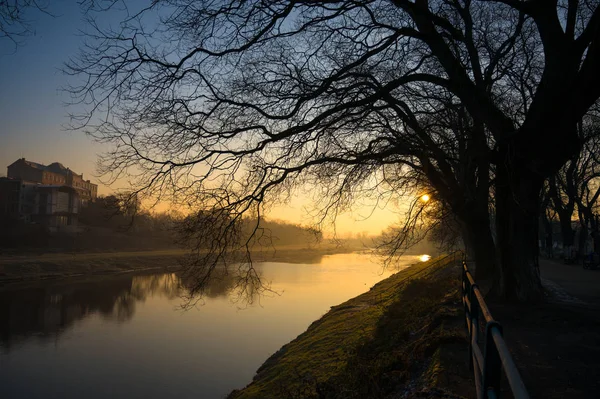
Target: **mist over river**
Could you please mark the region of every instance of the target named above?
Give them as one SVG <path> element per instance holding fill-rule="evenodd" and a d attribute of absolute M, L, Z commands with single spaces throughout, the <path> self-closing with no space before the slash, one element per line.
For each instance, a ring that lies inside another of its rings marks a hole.
<path fill-rule="evenodd" d="M 0 288 L 0 398 L 222 398 L 232 390 L 248 384 L 258 368 L 269 356 L 298 335 L 333 306 L 366 291 L 374 284 L 398 270 L 383 270 L 376 258 L 366 254 L 338 254 L 320 256 L 301 263 L 264 262 L 256 265 L 265 281 L 270 281 L 273 292 L 257 298 L 251 305 L 238 301 L 227 281 L 216 282 L 202 301 L 187 311 L 181 310 L 181 295 L 185 293 L 176 274 L 129 274 L 82 281 L 66 280 Z M 404 256 L 401 263 L 402 268 L 419 261 L 419 256 Z"/>

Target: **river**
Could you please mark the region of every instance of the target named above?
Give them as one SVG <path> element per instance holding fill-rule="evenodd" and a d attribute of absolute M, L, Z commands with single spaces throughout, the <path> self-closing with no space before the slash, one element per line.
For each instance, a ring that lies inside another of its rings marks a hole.
<path fill-rule="evenodd" d="M 302 263 L 265 262 L 256 265 L 264 281 L 270 281 L 273 292 L 257 297 L 251 305 L 240 299 L 226 282 L 222 281 L 211 287 L 207 296 L 190 309 L 181 310 L 183 289 L 176 274 L 151 273 L 98 277 L 91 280 L 66 280 L 34 284 L 19 288 L 6 287 L 0 290 L 0 398 L 197 398 L 223 398 L 233 389 L 242 387 L 250 382 L 256 370 L 269 356 L 298 335 L 333 306 L 366 291 L 374 284 L 396 271 L 384 271 L 374 258 L 366 254 L 338 254 L 321 256 Z M 419 261 L 419 256 L 404 256 L 400 268 Z"/>

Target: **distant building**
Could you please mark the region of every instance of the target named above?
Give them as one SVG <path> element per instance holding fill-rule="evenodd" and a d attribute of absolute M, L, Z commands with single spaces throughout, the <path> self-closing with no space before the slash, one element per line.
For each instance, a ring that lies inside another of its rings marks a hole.
<path fill-rule="evenodd" d="M 20 158 L 8 167 L 7 178 L 0 178 L 0 218 L 7 220 L 18 220 L 31 223 L 39 223 L 58 230 L 63 226 L 76 226 L 80 207 L 97 198 L 97 185 L 83 179 L 83 175 L 78 174 L 56 162 L 47 166 Z"/>
<path fill-rule="evenodd" d="M 57 230 L 62 226 L 76 226 L 81 201 L 78 191 L 71 187 L 63 185 L 48 185 L 30 182 L 18 179 L 0 178 L 0 220 L 20 221 L 28 223 L 35 223 L 44 225 Z"/>
<path fill-rule="evenodd" d="M 18 219 L 21 212 L 22 203 L 21 198 L 21 181 L 7 178 L 0 178 L 0 215 L 10 219 Z"/>
<path fill-rule="evenodd" d="M 97 199 L 97 185 L 83 179 L 83 174 L 77 174 L 61 164 L 62 163 L 55 162 L 47 166 L 21 158 L 16 161 L 7 167 L 7 177 L 35 183 L 50 185 L 62 185 L 71 187 L 77 190 L 81 199 L 84 204 L 91 200 Z"/>

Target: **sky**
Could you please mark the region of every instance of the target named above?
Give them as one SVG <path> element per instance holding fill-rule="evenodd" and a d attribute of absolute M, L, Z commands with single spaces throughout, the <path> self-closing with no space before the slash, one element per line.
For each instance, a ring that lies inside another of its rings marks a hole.
<path fill-rule="evenodd" d="M 62 73 L 61 69 L 66 61 L 77 54 L 82 41 L 81 32 L 87 29 L 81 10 L 74 0 L 50 1 L 48 10 L 53 16 L 32 12 L 29 18 L 35 32 L 16 47 L 6 40 L 0 42 L 0 176 L 6 176 L 6 166 L 23 157 L 32 161 L 44 164 L 59 162 L 99 185 L 98 191 L 100 195 L 110 194 L 116 188 L 103 185 L 96 173 L 97 157 L 108 148 L 93 141 L 80 131 L 73 131 L 66 128 L 69 121 L 68 114 L 75 110 L 66 106 L 69 96 L 61 90 L 68 85 L 70 78 Z M 385 227 L 399 219 L 398 210 L 390 206 L 373 208 L 373 203 L 368 206 L 360 206 L 352 212 L 341 215 L 336 224 L 338 233 L 343 236 L 353 233 L 379 234 Z M 312 221 L 305 209 L 311 207 L 307 200 L 300 194 L 288 205 L 274 208 L 268 216 L 297 223 L 308 224 Z"/>
<path fill-rule="evenodd" d="M 79 29 L 84 27 L 80 11 L 75 1 L 52 2 L 50 11 L 57 16 L 53 17 L 37 13 L 30 16 L 35 31 L 34 35 L 25 38 L 23 43 L 16 47 L 8 40 L 0 41 L 0 135 L 0 159 L 1 175 L 6 175 L 6 167 L 20 157 L 45 164 L 58 161 L 78 172 L 83 172 L 85 178 L 97 182 L 94 176 L 96 154 L 102 151 L 97 145 L 93 145 L 85 135 L 79 132 L 66 131 L 64 127 L 68 122 L 67 109 L 63 104 L 69 99 L 60 89 L 67 84 L 67 77 L 60 72 L 63 63 L 77 52 L 81 38 L 76 35 Z M 111 190 L 105 187 L 99 187 L 99 192 L 106 195 Z"/>

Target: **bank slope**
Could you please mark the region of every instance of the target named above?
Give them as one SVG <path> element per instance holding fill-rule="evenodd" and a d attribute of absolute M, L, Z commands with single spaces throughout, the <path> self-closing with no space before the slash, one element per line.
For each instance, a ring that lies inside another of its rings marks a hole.
<path fill-rule="evenodd" d="M 243 389 L 230 394 L 228 399 L 271 398 L 365 398 L 436 397 L 459 397 L 448 389 L 464 395 L 470 394 L 469 375 L 461 348 L 466 347 L 460 305 L 460 270 L 450 256 L 410 267 L 378 283 L 367 292 L 340 305 L 332 307 L 328 313 L 310 325 L 306 332 L 284 346 L 260 367 L 252 383 Z"/>

